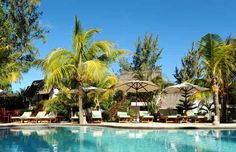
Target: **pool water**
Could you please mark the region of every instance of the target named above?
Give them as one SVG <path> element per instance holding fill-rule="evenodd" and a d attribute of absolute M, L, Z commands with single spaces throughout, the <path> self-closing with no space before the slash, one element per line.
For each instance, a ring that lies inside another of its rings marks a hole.
<path fill-rule="evenodd" d="M 119 129 L 100 127 L 53 127 L 49 128 L 43 127 L 24 127 L 22 128 L 8 128 L 0 129 L 0 151 L 3 152 L 232 152 L 236 151 L 236 130 L 145 130 L 123 129 Z"/>

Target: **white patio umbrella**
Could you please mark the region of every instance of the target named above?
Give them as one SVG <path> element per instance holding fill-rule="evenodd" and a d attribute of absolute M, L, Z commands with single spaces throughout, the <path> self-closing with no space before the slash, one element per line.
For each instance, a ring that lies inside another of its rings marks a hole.
<path fill-rule="evenodd" d="M 192 84 L 187 82 L 183 82 L 183 83 L 177 85 L 171 86 L 168 87 L 163 90 L 166 91 L 168 93 L 181 93 L 183 91 L 187 91 L 193 93 L 200 91 L 206 91 L 210 89 L 208 88 L 200 87 L 200 86 Z"/>
<path fill-rule="evenodd" d="M 209 90 L 209 88 L 200 87 L 200 86 L 192 84 L 187 82 L 183 82 L 183 83 L 177 85 L 171 86 L 168 87 L 164 89 L 164 93 L 165 92 L 169 94 L 180 94 L 188 92 L 189 94 L 193 94 L 197 92 L 200 92 Z M 184 100 L 187 101 L 188 97 L 184 97 Z"/>
<path fill-rule="evenodd" d="M 137 98 L 137 94 L 140 92 L 151 92 L 156 90 L 160 87 L 155 84 L 149 81 L 144 81 L 136 80 L 132 80 L 134 81 L 129 81 L 121 82 L 116 85 L 116 89 L 120 90 L 124 92 L 127 92 L 136 93 L 136 98 Z M 136 108 L 137 106 L 137 100 L 136 101 Z M 138 118 L 138 113 L 137 115 L 137 120 Z"/>
<path fill-rule="evenodd" d="M 127 92 L 137 93 L 140 92 L 149 92 L 159 89 L 159 87 L 155 84 L 149 81 L 144 81 L 136 80 L 132 80 L 134 81 L 129 81 L 121 82 L 116 85 L 116 89 Z"/>

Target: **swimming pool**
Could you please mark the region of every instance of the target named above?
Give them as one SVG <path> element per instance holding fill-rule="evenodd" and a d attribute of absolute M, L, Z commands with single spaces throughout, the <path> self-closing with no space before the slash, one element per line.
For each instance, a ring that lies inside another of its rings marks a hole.
<path fill-rule="evenodd" d="M 236 130 L 148 130 L 126 129 L 120 129 L 100 127 L 52 127 L 48 128 L 44 127 L 24 127 L 22 128 L 10 128 L 0 129 L 0 151 L 3 152 L 43 152 L 52 152 L 56 151 L 61 152 L 112 152 L 165 152 L 163 151 L 172 152 L 231 152 L 236 151 Z"/>

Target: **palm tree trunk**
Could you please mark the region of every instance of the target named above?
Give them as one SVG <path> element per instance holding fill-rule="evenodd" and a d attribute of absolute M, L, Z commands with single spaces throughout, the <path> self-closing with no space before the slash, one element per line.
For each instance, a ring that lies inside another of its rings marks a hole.
<path fill-rule="evenodd" d="M 219 97 L 218 93 L 219 91 L 219 87 L 216 82 L 216 78 L 214 77 L 213 76 L 212 83 L 213 85 L 212 86 L 213 96 L 213 100 L 215 108 L 215 114 L 214 118 L 213 125 L 219 125 L 220 123 L 220 108 L 219 108 L 220 106 L 219 101 Z"/>
<path fill-rule="evenodd" d="M 85 124 L 86 123 L 84 119 L 83 112 L 83 91 L 82 86 L 81 84 L 78 88 L 79 92 L 79 104 L 78 102 L 79 106 L 79 116 L 80 124 Z"/>
<path fill-rule="evenodd" d="M 221 95 L 220 98 L 220 102 L 222 106 L 221 105 L 222 109 L 222 118 L 221 119 L 223 123 L 224 121 L 224 124 L 227 120 L 227 108 L 226 99 L 224 95 Z"/>

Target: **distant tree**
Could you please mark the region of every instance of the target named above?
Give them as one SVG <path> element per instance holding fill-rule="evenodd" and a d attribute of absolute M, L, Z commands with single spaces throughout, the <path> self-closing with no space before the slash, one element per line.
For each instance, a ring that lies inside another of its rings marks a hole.
<path fill-rule="evenodd" d="M 38 10 L 39 4 L 39 0 L 0 0 L 0 47 L 5 46 L 9 46 L 8 50 L 5 50 L 3 55 L 4 60 L 0 60 L 0 65 L 4 65 L 0 72 L 0 77 L 3 82 L 0 82 L 0 85 L 7 87 L 9 87 L 11 83 L 19 79 L 22 72 L 27 72 L 29 69 L 33 60 L 34 60 L 38 52 L 37 48 L 33 44 L 34 40 L 41 39 L 45 41 L 45 35 L 48 31 L 41 27 L 39 22 L 39 18 L 42 13 Z"/>
<path fill-rule="evenodd" d="M 151 35 L 150 33 L 150 37 L 147 33 L 143 41 L 139 38 L 136 44 L 136 51 L 133 57 L 133 59 L 131 63 L 128 62 L 127 59 L 125 59 L 121 60 L 120 64 L 121 68 L 121 72 L 126 71 L 132 72 L 138 80 L 146 80 L 151 81 L 153 78 L 153 74 L 157 72 L 161 72 L 161 66 L 157 64 L 158 61 L 161 57 L 162 49 L 159 48 L 158 43 L 158 37 L 154 38 L 152 33 Z"/>
<path fill-rule="evenodd" d="M 197 108 L 196 104 L 195 106 L 192 100 L 191 99 L 192 93 L 190 92 L 191 90 L 192 89 L 188 90 L 185 89 L 181 91 L 181 97 L 182 97 L 179 101 L 179 102 L 176 107 L 178 112 L 182 114 L 186 115 L 186 113 L 189 109 L 190 110 Z"/>
<path fill-rule="evenodd" d="M 181 69 L 175 67 L 175 74 L 172 75 L 176 78 L 176 83 L 178 84 L 182 83 L 186 81 L 191 83 L 195 83 L 201 79 L 202 77 L 202 72 L 200 64 L 200 58 L 198 50 L 195 49 L 195 47 L 194 43 L 192 43 L 192 47 L 190 51 L 188 52 L 186 56 L 181 59 L 182 66 Z"/>

